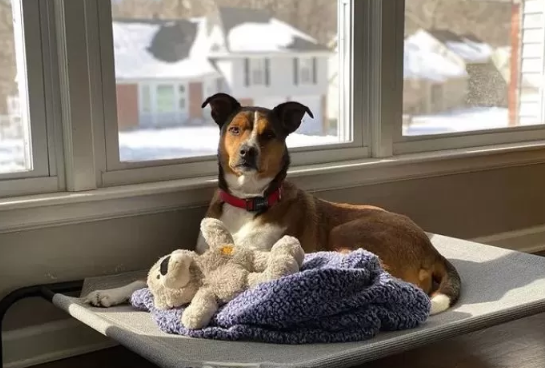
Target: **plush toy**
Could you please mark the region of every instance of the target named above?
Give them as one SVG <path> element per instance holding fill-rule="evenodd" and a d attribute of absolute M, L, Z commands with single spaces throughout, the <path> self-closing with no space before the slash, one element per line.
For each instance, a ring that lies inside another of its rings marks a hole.
<path fill-rule="evenodd" d="M 219 306 L 228 302 L 245 290 L 267 281 L 298 272 L 304 258 L 304 253 L 298 240 L 290 236 L 284 236 L 267 252 L 259 251 L 236 246 L 231 235 L 219 219 L 205 218 L 201 223 L 201 232 L 210 249 L 201 255 L 189 250 L 178 250 L 158 260 L 149 271 L 147 283 L 154 300 L 155 307 L 159 309 L 169 309 L 189 304 L 182 314 L 182 324 L 189 329 L 197 329 L 205 327 L 217 311 Z"/>

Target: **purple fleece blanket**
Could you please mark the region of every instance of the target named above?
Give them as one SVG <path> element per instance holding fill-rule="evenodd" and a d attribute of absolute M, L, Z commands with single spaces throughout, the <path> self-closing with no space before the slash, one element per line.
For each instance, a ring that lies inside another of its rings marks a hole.
<path fill-rule="evenodd" d="M 262 284 L 241 294 L 221 308 L 214 317 L 210 325 L 202 330 L 186 330 L 180 322 L 183 308 L 161 311 L 154 308 L 152 295 L 147 288 L 136 291 L 132 296 L 131 303 L 136 308 L 150 312 L 160 329 L 167 333 L 200 338 L 227 340 L 239 340 L 286 344 L 325 343 L 362 341 L 373 337 L 380 331 L 389 331 L 415 328 L 428 318 L 431 304 L 428 296 L 419 288 L 394 278 L 382 269 L 376 256 L 363 250 L 358 250 L 345 255 L 334 252 L 313 253 L 306 256 L 301 272 Z"/>

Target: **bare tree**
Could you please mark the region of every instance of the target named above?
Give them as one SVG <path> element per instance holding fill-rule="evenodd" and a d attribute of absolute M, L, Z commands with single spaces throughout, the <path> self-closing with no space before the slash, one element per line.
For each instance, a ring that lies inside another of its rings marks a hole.
<path fill-rule="evenodd" d="M 447 29 L 455 33 L 462 34 L 473 34 L 484 41 L 496 46 L 502 46 L 507 45 L 510 39 L 511 16 L 512 4 L 509 2 L 484 2 L 461 0 L 406 0 L 406 20 L 410 20 L 410 24 L 411 28 L 421 27 L 426 28 L 434 28 Z M 407 32 L 409 35 L 417 29 L 413 29 Z"/>
<path fill-rule="evenodd" d="M 337 23 L 336 10 L 336 2 L 331 0 L 216 0 L 119 0 L 113 4 L 113 15 L 117 18 L 147 18 L 154 17 L 166 19 L 204 16 L 211 13 L 217 7 L 233 7 L 263 9 L 269 11 L 273 16 L 290 24 L 314 37 L 320 42 L 327 43 L 336 32 Z"/>

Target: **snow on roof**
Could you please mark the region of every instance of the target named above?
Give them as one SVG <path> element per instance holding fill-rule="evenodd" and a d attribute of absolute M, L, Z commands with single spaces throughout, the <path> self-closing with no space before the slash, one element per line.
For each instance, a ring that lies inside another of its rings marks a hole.
<path fill-rule="evenodd" d="M 313 38 L 301 32 L 289 25 L 281 21 L 272 18 L 268 23 L 253 23 L 249 22 L 236 26 L 228 33 L 228 39 L 229 47 L 231 52 L 276 52 L 289 51 L 290 47 L 295 43 L 296 37 L 306 40 L 312 43 L 318 43 Z"/>
<path fill-rule="evenodd" d="M 475 36 L 470 34 L 462 35 L 458 35 L 451 31 L 447 30 L 430 30 L 429 33 L 443 43 L 444 43 L 447 48 L 461 57 L 467 62 L 472 63 L 481 63 L 489 61 L 492 56 L 493 48 L 488 44 L 479 39 Z"/>
<path fill-rule="evenodd" d="M 292 26 L 282 21 L 275 18 L 269 13 L 263 9 L 237 8 L 222 7 L 218 9 L 223 30 L 226 36 L 227 46 L 230 52 L 278 52 L 276 53 L 290 52 L 330 51 L 327 47 L 321 44 L 314 38 Z"/>
<path fill-rule="evenodd" d="M 404 45 L 404 78 L 424 79 L 437 82 L 443 82 L 451 78 L 467 77 L 467 73 L 464 66 L 440 54 L 436 49 L 436 42 L 428 32 L 421 30 L 406 39 Z"/>
<path fill-rule="evenodd" d="M 177 44 L 167 35 L 159 40 L 156 38 L 159 32 L 169 27 L 173 28 L 178 21 L 151 20 L 126 20 L 113 22 L 113 31 L 116 79 L 145 79 L 149 78 L 184 79 L 216 74 L 217 72 L 207 58 L 203 50 L 202 43 L 206 42 L 204 19 L 193 19 L 184 21 L 195 26 L 193 34 L 187 34 L 186 45 Z M 164 54 L 169 50 L 176 50 L 180 48 L 188 48 L 179 53 L 179 58 L 174 60 L 170 54 L 170 61 L 167 57 L 161 58 L 160 51 Z"/>

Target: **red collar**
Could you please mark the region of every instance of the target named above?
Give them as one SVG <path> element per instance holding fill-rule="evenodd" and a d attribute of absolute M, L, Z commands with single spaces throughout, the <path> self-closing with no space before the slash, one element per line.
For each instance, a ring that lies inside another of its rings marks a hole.
<path fill-rule="evenodd" d="M 281 187 L 269 194 L 268 197 L 254 197 L 245 199 L 236 197 L 232 195 L 227 192 L 220 189 L 219 195 L 222 202 L 227 203 L 233 206 L 240 208 L 245 209 L 250 212 L 259 212 L 268 209 L 281 200 L 282 194 L 282 189 Z"/>

